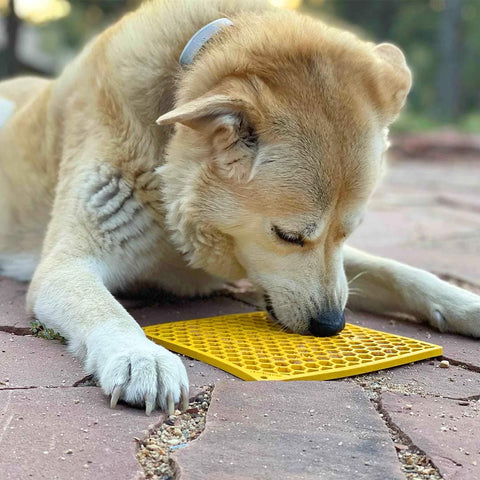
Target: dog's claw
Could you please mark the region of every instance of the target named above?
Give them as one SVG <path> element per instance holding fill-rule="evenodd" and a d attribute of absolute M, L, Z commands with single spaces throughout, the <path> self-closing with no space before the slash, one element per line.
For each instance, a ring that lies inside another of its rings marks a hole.
<path fill-rule="evenodd" d="M 180 405 L 181 411 L 185 411 L 188 409 L 189 403 L 189 389 L 186 387 L 182 387 L 181 392 L 181 403 Z"/>
<path fill-rule="evenodd" d="M 175 405 L 173 398 L 173 396 L 170 392 L 167 397 L 167 412 L 169 416 L 174 414 L 175 408 L 174 409 Z"/>
<path fill-rule="evenodd" d="M 113 390 L 111 397 L 110 404 L 110 408 L 114 409 L 115 408 L 122 393 L 122 387 L 118 385 L 116 385 Z"/>
<path fill-rule="evenodd" d="M 448 326 L 447 321 L 445 317 L 439 310 L 435 310 L 434 314 L 435 316 L 435 326 L 441 331 L 439 332 L 443 332 L 447 331 Z"/>
<path fill-rule="evenodd" d="M 151 394 L 149 395 L 147 395 L 145 399 L 145 412 L 147 416 L 150 416 L 152 412 L 155 407 L 155 395 Z"/>

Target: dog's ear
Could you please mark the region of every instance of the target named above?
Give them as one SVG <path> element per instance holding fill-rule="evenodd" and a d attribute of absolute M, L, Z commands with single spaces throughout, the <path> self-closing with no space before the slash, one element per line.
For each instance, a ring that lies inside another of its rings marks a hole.
<path fill-rule="evenodd" d="M 412 76 L 402 52 L 399 48 L 392 44 L 388 43 L 383 43 L 376 46 L 374 50 L 381 62 L 380 79 L 380 104 L 382 112 L 385 116 L 385 119 L 388 124 L 393 122 L 398 115 L 404 104 L 412 83 Z"/>
<path fill-rule="evenodd" d="M 247 105 L 244 100 L 232 98 L 226 95 L 217 94 L 204 96 L 180 106 L 169 112 L 159 117 L 156 121 L 157 124 L 164 125 L 176 123 L 180 123 L 195 129 L 202 129 L 205 125 L 205 120 L 224 115 L 229 115 L 246 109 Z"/>
<path fill-rule="evenodd" d="M 182 105 L 158 118 L 156 123 L 160 125 L 179 123 L 199 132 L 211 144 L 213 166 L 221 177 L 238 181 L 247 181 L 251 176 L 252 170 L 257 148 L 257 139 L 255 131 L 250 122 L 248 112 L 252 110 L 252 106 L 245 100 L 217 94 L 202 97 Z"/>

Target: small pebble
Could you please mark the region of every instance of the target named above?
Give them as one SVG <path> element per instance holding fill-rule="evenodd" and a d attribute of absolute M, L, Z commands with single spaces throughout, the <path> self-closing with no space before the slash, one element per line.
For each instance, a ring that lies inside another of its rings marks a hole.
<path fill-rule="evenodd" d="M 445 368 L 445 369 L 450 367 L 450 364 L 448 360 L 443 360 L 439 363 L 439 367 L 441 368 Z"/>

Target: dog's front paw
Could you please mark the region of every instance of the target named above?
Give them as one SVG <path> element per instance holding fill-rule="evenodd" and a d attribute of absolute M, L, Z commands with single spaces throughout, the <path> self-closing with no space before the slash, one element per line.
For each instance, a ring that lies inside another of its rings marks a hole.
<path fill-rule="evenodd" d="M 174 413 L 175 404 L 179 403 L 182 410 L 186 409 L 188 405 L 188 379 L 185 368 L 179 357 L 144 337 L 136 337 L 126 341 L 122 338 L 110 339 L 102 345 L 97 345 L 88 351 L 86 362 L 87 369 L 95 374 L 104 392 L 111 397 L 110 405 L 113 409 L 120 398 L 129 404 L 145 406 L 146 414 L 150 415 L 153 409 L 157 406 L 170 415 Z"/>
<path fill-rule="evenodd" d="M 450 332 L 480 338 L 480 296 L 442 281 L 442 288 L 438 295 L 435 296 L 429 307 L 429 320 L 431 325 L 443 332 Z"/>

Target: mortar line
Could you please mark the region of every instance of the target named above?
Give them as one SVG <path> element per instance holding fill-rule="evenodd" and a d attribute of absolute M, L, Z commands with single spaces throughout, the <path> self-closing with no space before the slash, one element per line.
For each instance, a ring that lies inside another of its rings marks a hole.
<path fill-rule="evenodd" d="M 0 332 L 3 332 L 11 334 L 18 336 L 25 336 L 32 335 L 32 331 L 31 328 L 27 327 L 16 327 L 4 326 L 0 326 Z"/>
<path fill-rule="evenodd" d="M 383 420 L 388 429 L 390 429 L 399 435 L 399 437 L 411 450 L 415 450 L 426 457 L 426 458 L 431 464 L 440 478 L 444 479 L 439 470 L 437 466 L 427 453 L 417 446 L 410 437 L 407 433 L 406 433 L 395 423 L 390 415 L 383 405 L 381 397 L 381 394 L 378 394 L 378 398 L 373 398 L 372 401 L 376 410 L 380 413 Z M 400 459 L 399 457 L 399 462 L 402 463 Z"/>

